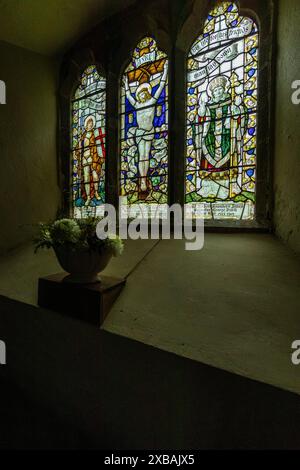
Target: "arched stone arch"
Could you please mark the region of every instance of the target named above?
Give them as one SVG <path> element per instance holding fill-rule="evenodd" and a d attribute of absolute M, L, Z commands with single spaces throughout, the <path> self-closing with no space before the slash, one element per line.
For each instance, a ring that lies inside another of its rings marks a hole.
<path fill-rule="evenodd" d="M 127 197 L 128 205 L 132 207 L 137 204 L 146 203 L 151 209 L 162 207 L 169 202 L 168 193 L 169 143 L 168 145 L 169 122 L 168 97 L 168 55 L 159 48 L 153 36 L 146 36 L 141 39 L 134 48 L 130 61 L 122 76 L 119 118 L 120 122 L 120 195 Z"/>
<path fill-rule="evenodd" d="M 62 64 L 60 72 L 59 99 L 59 138 L 58 142 L 59 150 L 59 166 L 60 170 L 59 177 L 60 185 L 62 189 L 62 197 L 61 212 L 65 215 L 74 215 L 73 170 L 73 166 L 72 161 L 73 157 L 72 136 L 73 129 L 72 113 L 73 101 L 76 91 L 80 85 L 85 70 L 93 64 L 100 76 L 105 79 L 106 75 L 105 67 L 96 58 L 94 52 L 91 48 L 81 47 L 73 49 L 65 58 Z"/>
<path fill-rule="evenodd" d="M 273 8 L 273 2 L 262 3 L 255 0 L 243 0 L 239 2 L 227 2 L 213 1 L 199 2 L 195 0 L 191 12 L 179 31 L 176 44 L 176 70 L 181 69 L 178 74 L 178 80 L 182 82 L 187 86 L 187 71 L 188 55 L 194 42 L 204 29 L 209 14 L 216 6 L 233 3 L 239 11 L 240 17 L 246 17 L 257 24 L 259 37 L 259 71 L 257 79 L 258 85 L 258 102 L 257 106 L 258 126 L 256 135 L 257 141 L 257 148 L 256 215 L 255 219 L 246 221 L 222 220 L 218 224 L 238 226 L 257 226 L 257 223 L 265 227 L 270 226 L 272 203 L 272 170 L 272 138 L 273 134 L 272 111 L 272 98 L 274 87 L 272 80 L 272 70 L 274 45 Z M 177 101 L 176 114 L 178 121 L 177 126 L 187 128 L 183 118 L 187 113 L 183 114 L 183 106 L 187 111 L 187 92 L 184 98 Z M 187 156 L 189 139 L 182 140 L 178 135 L 177 147 Z M 186 177 L 186 163 L 177 161 L 178 175 L 181 180 Z M 184 196 L 179 190 L 178 199 L 182 200 Z"/>

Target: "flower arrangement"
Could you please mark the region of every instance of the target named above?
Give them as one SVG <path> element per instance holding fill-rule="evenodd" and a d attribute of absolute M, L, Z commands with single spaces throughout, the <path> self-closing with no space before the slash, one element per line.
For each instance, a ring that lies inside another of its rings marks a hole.
<path fill-rule="evenodd" d="M 104 240 L 98 239 L 96 232 L 96 227 L 100 219 L 95 218 L 81 219 L 69 219 L 66 218 L 57 220 L 52 223 L 46 224 L 43 223 L 39 224 L 39 233 L 37 237 L 34 241 L 35 245 L 35 253 L 41 248 L 54 248 L 65 247 L 74 251 L 81 250 L 95 251 L 99 253 L 106 251 L 110 251 L 113 256 L 121 255 L 123 251 L 123 243 L 119 236 L 115 235 L 114 236 L 110 235 Z"/>

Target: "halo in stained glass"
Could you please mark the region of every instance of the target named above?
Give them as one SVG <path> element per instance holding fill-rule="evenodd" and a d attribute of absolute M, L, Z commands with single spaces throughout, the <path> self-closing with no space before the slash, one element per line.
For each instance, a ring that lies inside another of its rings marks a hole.
<path fill-rule="evenodd" d="M 187 60 L 187 116 L 186 139 L 186 194 L 185 201 L 188 206 L 198 203 L 204 204 L 204 217 L 208 219 L 223 220 L 221 219 L 253 220 L 255 216 L 256 161 L 257 95 L 258 54 L 259 50 L 259 34 L 257 26 L 252 19 L 240 16 L 237 5 L 232 2 L 223 2 L 214 8 L 209 14 L 205 23 L 203 34 L 199 36 L 192 46 Z"/>
<path fill-rule="evenodd" d="M 145 37 L 139 42 L 132 55 L 130 63 L 124 72 L 121 89 L 121 104 L 120 111 L 121 133 L 120 137 L 121 167 L 120 181 L 121 195 L 126 197 L 126 204 L 132 208 L 130 213 L 134 215 L 134 208 L 141 204 L 151 206 L 155 208 L 163 208 L 168 201 L 168 62 L 166 54 L 159 50 L 155 40 L 151 37 Z"/>
<path fill-rule="evenodd" d="M 106 146 L 105 134 L 106 122 L 106 79 L 98 73 L 96 66 L 92 65 L 87 67 L 81 77 L 80 84 L 75 93 L 72 102 L 72 133 L 71 137 L 72 153 L 72 198 L 73 214 L 75 218 L 97 217 L 103 215 L 105 199 L 105 168 Z"/>

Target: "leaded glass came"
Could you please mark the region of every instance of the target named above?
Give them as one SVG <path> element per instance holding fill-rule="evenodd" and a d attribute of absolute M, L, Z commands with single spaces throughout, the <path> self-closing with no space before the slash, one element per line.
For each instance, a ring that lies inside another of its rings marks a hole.
<path fill-rule="evenodd" d="M 219 220 L 225 219 L 250 220 L 255 219 L 255 193 L 257 134 L 257 85 L 259 36 L 257 27 L 253 20 L 239 15 L 238 7 L 233 2 L 224 2 L 212 10 L 206 20 L 203 34 L 199 36 L 192 46 L 188 57 L 187 78 L 187 129 L 186 182 L 186 204 L 204 203 L 204 218 Z"/>
<path fill-rule="evenodd" d="M 83 218 L 91 216 L 99 216 L 103 214 L 103 205 L 105 202 L 105 160 L 106 148 L 105 144 L 106 110 L 106 82 L 105 78 L 99 75 L 95 66 L 89 66 L 82 75 L 80 84 L 75 93 L 72 104 L 72 188 L 73 214 L 75 218 Z"/>
<path fill-rule="evenodd" d="M 129 65 L 124 72 L 121 89 L 121 107 L 120 111 L 121 133 L 120 145 L 121 157 L 121 170 L 120 179 L 121 195 L 126 196 L 128 206 L 132 207 L 137 204 L 146 204 L 154 210 L 168 203 L 168 62 L 166 54 L 159 50 L 154 39 L 146 36 L 136 47 Z"/>

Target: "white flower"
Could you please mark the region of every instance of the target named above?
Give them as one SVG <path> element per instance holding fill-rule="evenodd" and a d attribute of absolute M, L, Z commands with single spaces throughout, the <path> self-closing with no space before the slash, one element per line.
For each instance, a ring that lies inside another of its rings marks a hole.
<path fill-rule="evenodd" d="M 71 219 L 62 219 L 55 221 L 51 229 L 51 233 L 53 241 L 57 243 L 76 243 L 79 241 L 81 234 L 81 230 L 76 221 Z"/>

